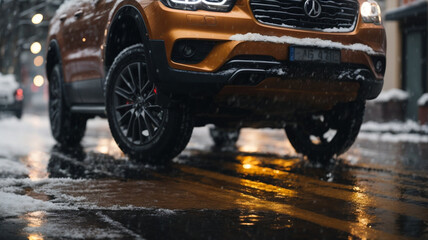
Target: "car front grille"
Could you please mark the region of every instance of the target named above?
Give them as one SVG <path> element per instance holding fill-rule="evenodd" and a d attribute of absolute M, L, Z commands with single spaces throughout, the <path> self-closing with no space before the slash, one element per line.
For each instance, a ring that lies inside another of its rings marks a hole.
<path fill-rule="evenodd" d="M 291 28 L 308 29 L 332 32 L 350 32 L 354 30 L 358 18 L 359 6 L 358 0 L 316 0 L 321 6 L 321 14 L 317 17 L 309 17 L 304 8 L 306 0 L 250 0 L 250 6 L 255 17 L 259 22 L 264 24 Z M 311 6 L 312 1 L 308 2 Z"/>

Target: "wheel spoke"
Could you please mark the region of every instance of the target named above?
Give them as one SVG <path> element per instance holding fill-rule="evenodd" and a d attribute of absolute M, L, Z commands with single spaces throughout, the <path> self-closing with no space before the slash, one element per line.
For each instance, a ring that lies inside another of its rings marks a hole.
<path fill-rule="evenodd" d="M 128 70 L 128 72 L 130 76 L 133 89 L 132 88 L 134 95 L 136 92 L 136 86 L 134 78 L 132 72 L 130 68 L 130 64 L 127 68 Z"/>
<path fill-rule="evenodd" d="M 129 110 L 123 114 L 119 120 L 117 121 L 120 123 L 123 121 L 128 114 L 133 114 L 133 109 L 131 109 Z"/>
<path fill-rule="evenodd" d="M 145 85 L 140 89 L 140 94 L 141 94 L 145 91 L 147 87 L 150 83 L 150 81 L 146 81 Z"/>
<path fill-rule="evenodd" d="M 145 101 L 148 101 L 149 100 L 156 95 L 154 92 L 150 93 L 145 99 Z"/>
<path fill-rule="evenodd" d="M 142 81 L 141 68 L 141 63 L 139 63 L 137 64 L 138 68 L 138 86 L 140 90 L 142 86 L 142 84 L 141 79 Z"/>
<path fill-rule="evenodd" d="M 133 137 L 133 132 L 131 136 L 130 135 L 130 133 L 133 129 L 133 125 L 132 127 L 134 120 L 135 113 L 134 111 L 131 115 L 131 116 L 128 123 L 127 130 L 127 135 L 128 137 Z"/>
<path fill-rule="evenodd" d="M 144 112 L 143 116 L 142 114 L 143 118 L 143 119 L 149 133 L 149 137 L 152 138 L 154 135 L 154 131 L 153 127 L 148 120 L 145 113 L 147 112 Z"/>
<path fill-rule="evenodd" d="M 131 91 L 131 94 L 134 94 L 135 92 L 135 88 L 132 87 L 128 80 L 124 77 L 122 73 L 121 72 L 120 76 L 122 80 L 127 86 Z"/>
<path fill-rule="evenodd" d="M 132 129 L 131 127 L 132 133 L 132 140 L 135 141 L 136 139 L 136 132 L 135 125 L 137 117 L 136 118 L 134 113 L 134 117 L 132 123 Z"/>
<path fill-rule="evenodd" d="M 150 118 L 154 125 L 158 128 L 160 127 L 160 121 L 153 116 L 149 111 L 145 110 L 144 110 L 147 116 Z"/>
<path fill-rule="evenodd" d="M 144 128 L 142 124 L 143 124 L 141 120 L 141 115 L 139 115 L 137 119 L 138 123 L 138 127 L 139 133 L 140 142 L 143 143 L 144 141 L 143 130 Z"/>
<path fill-rule="evenodd" d="M 126 104 L 122 105 L 118 106 L 117 105 L 116 110 L 120 110 L 128 108 L 133 106 L 133 104 Z"/>
<path fill-rule="evenodd" d="M 132 93 L 130 93 L 124 89 L 117 86 L 115 90 L 115 93 L 120 96 L 127 100 L 132 101 L 133 101 L 132 97 Z"/>

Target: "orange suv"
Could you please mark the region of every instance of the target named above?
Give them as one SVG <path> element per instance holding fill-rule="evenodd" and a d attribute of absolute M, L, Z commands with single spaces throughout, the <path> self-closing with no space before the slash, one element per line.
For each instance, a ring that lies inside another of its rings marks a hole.
<path fill-rule="evenodd" d="M 68 0 L 58 10 L 50 25 L 46 70 L 49 81 L 49 112 L 53 137 L 61 144 L 78 144 L 84 135 L 87 119 L 96 116 L 107 116 L 112 134 L 120 148 L 131 157 L 154 162 L 165 162 L 180 153 L 188 143 L 194 126 L 216 125 L 212 135 L 216 143 L 223 143 L 224 138 L 244 127 L 262 127 L 285 128 L 290 141 L 297 151 L 314 160 L 326 160 L 347 150 L 355 141 L 361 125 L 366 100 L 376 98 L 382 89 L 385 69 L 386 36 L 382 25 L 379 5 L 373 0 L 160 0 Z"/>

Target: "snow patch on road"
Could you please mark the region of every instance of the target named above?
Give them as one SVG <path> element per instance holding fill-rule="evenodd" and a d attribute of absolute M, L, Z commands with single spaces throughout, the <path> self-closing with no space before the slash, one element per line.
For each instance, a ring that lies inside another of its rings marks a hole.
<path fill-rule="evenodd" d="M 350 45 L 345 45 L 339 42 L 334 42 L 330 40 L 325 40 L 318 38 L 298 38 L 287 36 L 283 36 L 279 37 L 277 36 L 271 36 L 263 35 L 256 33 L 248 33 L 244 34 L 237 34 L 230 37 L 230 40 L 237 41 L 244 41 L 267 42 L 286 44 L 289 44 L 303 46 L 319 47 L 324 48 L 332 48 L 348 50 L 365 52 L 371 55 L 375 55 L 379 54 L 370 47 L 366 45 L 358 43 Z"/>
<path fill-rule="evenodd" d="M 203 127 L 194 128 L 192 136 L 190 141 L 187 147 L 189 149 L 203 150 L 207 150 L 212 147 L 214 143 L 210 136 L 209 129 L 210 125 Z"/>
<path fill-rule="evenodd" d="M 26 166 L 21 163 L 4 158 L 0 157 L 0 177 L 23 176 L 28 176 L 29 172 Z"/>
<path fill-rule="evenodd" d="M 28 196 L 5 192 L 0 192 L 0 200 L 1 198 L 0 207 L 0 217 L 6 217 L 17 216 L 27 212 L 41 211 L 56 210 L 77 210 L 77 208 L 69 206 L 65 204 L 57 204 L 47 201 L 38 200 Z"/>
<path fill-rule="evenodd" d="M 33 189 L 36 193 L 38 187 L 46 187 L 46 189 L 51 189 L 60 186 L 71 185 L 80 180 L 62 179 L 48 179 L 37 181 L 33 181 L 30 179 L 19 179 L 7 178 L 5 179 L 0 179 L 0 217 L 5 217 L 18 216 L 27 212 L 57 210 L 77 210 L 78 208 L 69 203 L 39 200 L 23 194 L 29 189 Z"/>
<path fill-rule="evenodd" d="M 133 211 L 153 211 L 155 215 L 168 215 L 175 214 L 176 211 L 168 209 L 160 209 L 141 207 L 137 207 L 132 205 L 124 206 L 115 205 L 107 207 L 99 207 L 94 203 L 86 201 L 86 197 L 80 196 L 74 196 L 63 193 L 64 189 L 72 187 L 79 183 L 91 184 L 91 180 L 78 180 L 66 178 L 62 179 L 59 178 L 45 179 L 34 181 L 28 178 L 24 179 L 6 178 L 0 180 L 0 217 L 8 217 L 19 216 L 31 212 L 42 211 L 46 212 L 51 211 L 62 211 L 93 210 L 122 211 L 126 210 Z M 27 192 L 31 192 L 36 195 L 48 200 L 43 200 L 32 197 L 32 195 Z"/>
<path fill-rule="evenodd" d="M 20 120 L 13 118 L 8 118 L 0 119 L 0 156 L 3 156 L 7 158 L 11 158 L 14 156 L 26 156 L 31 152 L 44 150 L 49 153 L 50 147 L 55 144 L 50 132 L 49 121 L 48 117 L 43 117 L 27 114 Z M 40 141 L 40 136 L 44 136 L 43 141 Z"/>

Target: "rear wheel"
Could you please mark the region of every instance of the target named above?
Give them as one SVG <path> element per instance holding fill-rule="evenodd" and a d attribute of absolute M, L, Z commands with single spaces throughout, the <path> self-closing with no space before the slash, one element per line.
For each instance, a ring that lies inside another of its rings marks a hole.
<path fill-rule="evenodd" d="M 335 155 L 340 155 L 349 149 L 355 141 L 358 135 L 363 119 L 365 107 L 365 102 L 354 102 L 352 103 L 344 104 L 327 113 L 317 115 L 303 121 L 301 124 L 286 126 L 286 132 L 290 142 L 297 152 L 301 153 L 307 156 L 310 160 L 320 162 L 327 162 Z"/>
<path fill-rule="evenodd" d="M 118 145 L 122 150 L 133 158 L 154 163 L 164 163 L 170 160 L 180 153 L 186 146 L 190 139 L 193 128 L 192 120 L 189 112 L 184 104 L 177 104 L 172 107 L 164 107 L 157 103 L 157 96 L 159 93 L 154 83 L 148 76 L 147 65 L 144 49 L 142 45 L 136 45 L 124 50 L 115 60 L 107 76 L 106 97 L 107 114 L 110 128 L 113 136 Z"/>
<path fill-rule="evenodd" d="M 80 143 L 85 134 L 87 118 L 83 115 L 71 113 L 69 108 L 66 106 L 64 97 L 63 86 L 63 80 L 61 71 L 59 63 L 53 69 L 50 75 L 49 90 L 49 115 L 51 126 L 51 131 L 53 136 L 58 143 L 65 145 L 76 145 Z"/>

